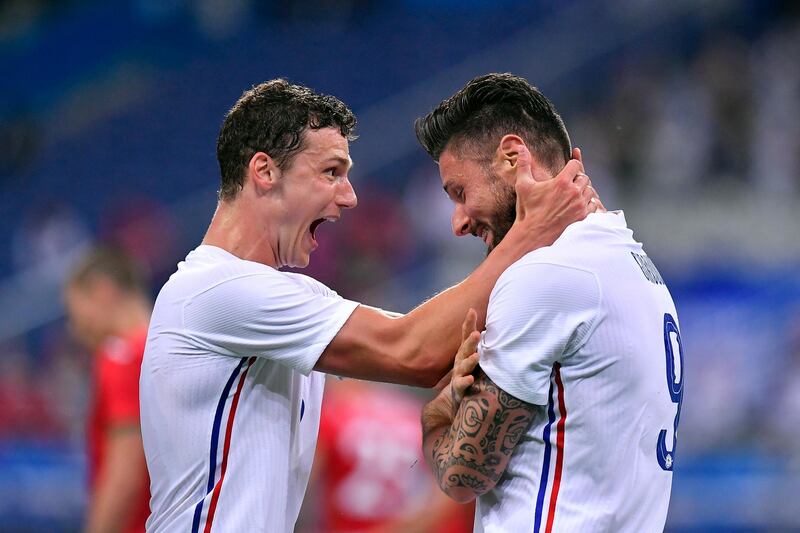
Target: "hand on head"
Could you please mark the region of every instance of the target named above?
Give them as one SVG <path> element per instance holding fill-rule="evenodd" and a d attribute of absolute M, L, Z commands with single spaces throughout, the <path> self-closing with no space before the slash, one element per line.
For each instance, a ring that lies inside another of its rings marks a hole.
<path fill-rule="evenodd" d="M 591 179 L 587 175 L 582 173 L 581 175 L 586 177 L 588 184 L 583 194 L 588 194 L 589 202 L 596 203 L 596 212 L 605 212 L 606 210 L 596 191 L 591 184 Z M 572 158 L 582 163 L 583 163 L 581 149 L 577 147 L 572 149 Z"/>
<path fill-rule="evenodd" d="M 517 216 L 514 226 L 520 226 L 525 235 L 535 235 L 537 248 L 543 241 L 551 245 L 568 225 L 584 219 L 588 214 L 604 209 L 591 184 L 589 177 L 584 172 L 580 149 L 575 148 L 573 152 L 573 157 L 552 180 L 535 181 L 530 170 L 530 162 L 520 160 L 515 187 L 517 198 L 516 208 Z"/>

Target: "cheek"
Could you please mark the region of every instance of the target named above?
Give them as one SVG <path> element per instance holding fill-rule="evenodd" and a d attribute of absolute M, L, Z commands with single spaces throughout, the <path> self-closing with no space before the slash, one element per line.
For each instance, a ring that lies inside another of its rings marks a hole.
<path fill-rule="evenodd" d="M 467 216 L 474 219 L 483 219 L 492 212 L 492 205 L 487 198 L 482 198 L 474 197 L 464 204 L 464 211 Z"/>

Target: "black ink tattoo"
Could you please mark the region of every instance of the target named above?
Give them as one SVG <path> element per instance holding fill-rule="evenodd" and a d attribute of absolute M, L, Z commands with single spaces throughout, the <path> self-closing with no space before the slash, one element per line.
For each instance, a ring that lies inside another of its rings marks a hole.
<path fill-rule="evenodd" d="M 483 371 L 478 368 L 475 382 L 467 391 L 449 428 L 443 431 L 434 442 L 432 454 L 434 470 L 444 492 L 457 487 L 469 488 L 475 495 L 480 495 L 492 489 L 504 472 L 513 451 L 533 420 L 537 406 L 524 402 L 503 391 Z"/>

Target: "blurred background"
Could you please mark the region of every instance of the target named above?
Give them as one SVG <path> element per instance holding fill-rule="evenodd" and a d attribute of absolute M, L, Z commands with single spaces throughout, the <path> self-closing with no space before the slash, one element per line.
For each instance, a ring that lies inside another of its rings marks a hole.
<path fill-rule="evenodd" d="M 686 380 L 668 531 L 800 531 L 800 370 L 800 8 L 790 0 L 555 1 L 427 0 L 129 0 L 4 0 L 0 5 L 0 216 L 4 237 L 0 247 L 0 532 L 79 530 L 86 504 L 85 423 L 92 360 L 68 337 L 59 287 L 76 258 L 97 242 L 120 245 L 146 267 L 154 295 L 176 265 L 201 239 L 215 206 L 218 177 L 214 142 L 224 114 L 247 87 L 278 75 L 344 99 L 358 115 L 360 139 L 351 144 L 359 206 L 338 224 L 323 226 L 309 272 L 348 298 L 402 312 L 466 275 L 485 255 L 478 239 L 456 239 L 450 232 L 450 206 L 440 187 L 437 168 L 416 144 L 411 123 L 477 74 L 511 70 L 540 87 L 559 109 L 606 207 L 624 210 L 629 224 L 669 284 L 678 308 L 685 351 Z M 316 474 L 299 531 L 325 531 L 326 484 Z M 362 507 L 353 512 L 374 518 L 402 511 L 411 516 L 431 498 L 383 509 Z M 380 386 L 377 391 L 406 406 L 424 401 L 427 392 Z M 350 502 L 372 501 L 376 489 L 360 488 Z M 425 494 L 423 480 L 407 480 L 406 492 Z M 401 463 L 415 460 L 413 435 Z"/>

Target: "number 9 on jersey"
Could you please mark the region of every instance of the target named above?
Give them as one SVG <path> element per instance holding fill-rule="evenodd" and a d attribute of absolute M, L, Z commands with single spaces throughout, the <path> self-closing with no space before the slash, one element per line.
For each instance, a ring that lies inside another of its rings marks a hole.
<path fill-rule="evenodd" d="M 677 323 L 671 314 L 665 312 L 664 319 L 664 344 L 666 356 L 666 380 L 672 403 L 677 404 L 677 410 L 674 420 L 673 436 L 671 449 L 667 449 L 666 443 L 667 429 L 662 429 L 659 434 L 656 450 L 657 459 L 662 469 L 668 471 L 672 471 L 675 458 L 677 435 L 683 396 L 683 367 L 684 361 L 682 343 Z"/>

